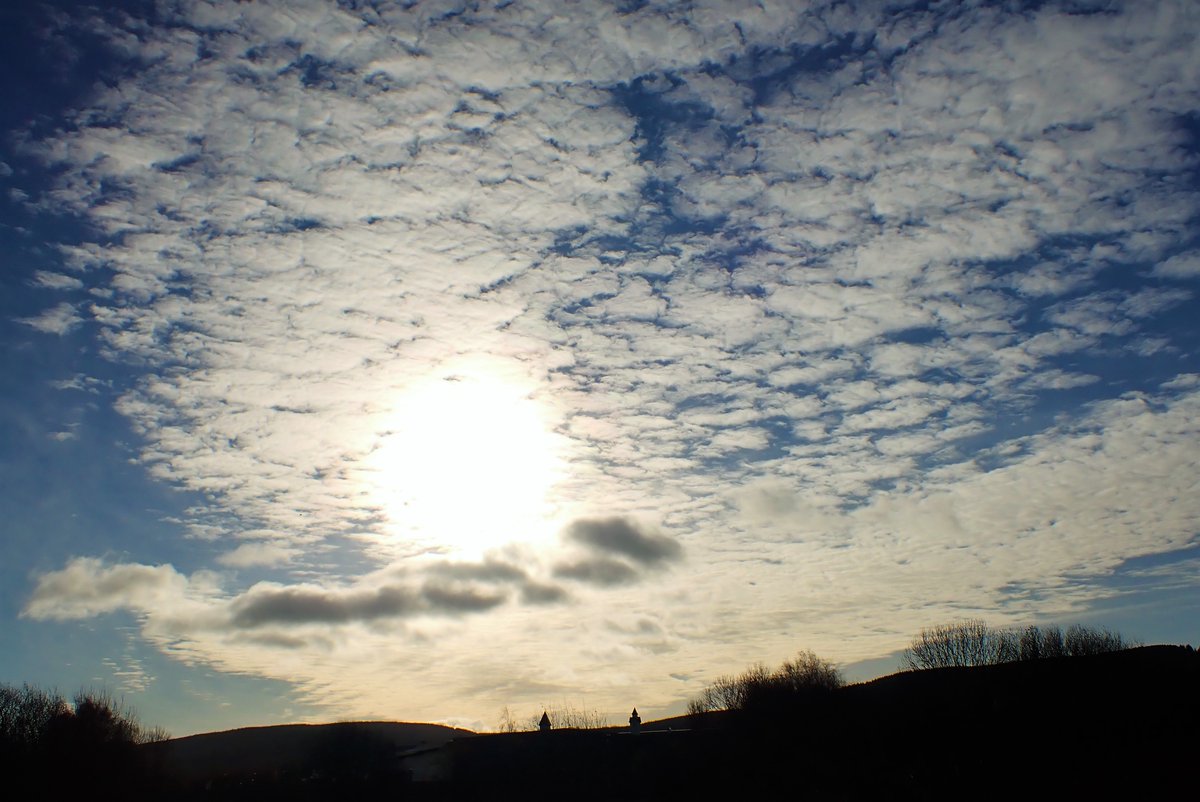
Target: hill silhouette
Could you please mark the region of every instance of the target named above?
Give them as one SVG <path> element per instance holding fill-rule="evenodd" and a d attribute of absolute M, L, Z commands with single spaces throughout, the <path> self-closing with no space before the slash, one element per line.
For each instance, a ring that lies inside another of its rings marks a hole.
<path fill-rule="evenodd" d="M 371 799 L 496 799 L 653 800 L 756 795 L 767 800 L 801 795 L 837 799 L 1007 799 L 1031 796 L 1160 796 L 1195 783 L 1191 769 L 1200 741 L 1200 656 L 1189 647 L 1147 646 L 1106 654 L 995 665 L 905 672 L 842 688 L 797 707 L 715 712 L 643 724 L 640 735 L 618 728 L 478 735 L 435 725 L 370 723 L 256 728 L 196 736 L 144 747 L 161 755 L 162 791 L 181 799 Z"/>
<path fill-rule="evenodd" d="M 473 732 L 434 724 L 390 722 L 343 722 L 327 724 L 300 724 L 254 727 L 195 735 L 144 746 L 156 771 L 151 783 L 156 792 L 168 792 L 181 798 L 246 799 L 333 799 L 346 792 L 409 786 L 413 781 L 413 771 L 404 764 L 406 758 L 436 753 L 453 740 L 473 737 Z"/>
<path fill-rule="evenodd" d="M 342 722 L 327 724 L 298 724 L 242 728 L 228 731 L 193 735 L 150 745 L 146 749 L 155 753 L 162 769 L 184 783 L 217 777 L 246 775 L 275 776 L 292 772 L 329 770 L 333 763 L 343 758 L 342 752 L 346 747 L 361 754 L 385 747 L 389 757 L 413 751 L 441 747 L 455 738 L 473 735 L 470 731 L 433 724 L 388 722 Z"/>

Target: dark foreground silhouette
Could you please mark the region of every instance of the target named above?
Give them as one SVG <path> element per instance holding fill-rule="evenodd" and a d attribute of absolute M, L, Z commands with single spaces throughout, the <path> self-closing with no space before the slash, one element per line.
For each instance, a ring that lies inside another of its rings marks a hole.
<path fill-rule="evenodd" d="M 481 735 L 434 725 L 367 723 L 253 728 L 138 745 L 137 772 L 122 773 L 120 799 L 239 800 L 397 799 L 438 800 L 506 799 L 639 800 L 732 798 L 911 799 L 1115 798 L 1193 797 L 1200 787 L 1193 769 L 1200 744 L 1200 655 L 1188 647 L 1150 646 L 1094 656 L 908 672 L 738 712 L 714 712 L 643 724 L 637 734 L 618 728 Z M 81 776 L 64 785 L 62 772 L 41 777 L 33 799 L 75 798 Z"/>

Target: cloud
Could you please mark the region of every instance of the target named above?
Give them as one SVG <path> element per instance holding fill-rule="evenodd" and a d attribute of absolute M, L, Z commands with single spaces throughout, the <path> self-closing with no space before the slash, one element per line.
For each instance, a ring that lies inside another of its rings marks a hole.
<path fill-rule="evenodd" d="M 1123 19 L 1127 50 L 1097 50 L 1114 19 L 1042 9 L 1023 18 L 988 8 L 922 15 L 836 12 L 824 6 L 661 15 L 653 6 L 625 14 L 599 7 L 560 22 L 552 5 L 530 4 L 444 20 L 344 8 L 291 14 L 287 35 L 274 28 L 270 2 L 249 16 L 224 9 L 179 8 L 172 28 L 149 28 L 152 67 L 91 101 L 104 126 L 82 123 L 27 146 L 64 169 L 55 202 L 89 216 L 115 242 L 69 248 L 72 271 L 109 263 L 113 276 L 89 309 L 111 358 L 150 367 L 118 405 L 143 436 L 142 461 L 156 478 L 215 496 L 211 511 L 306 542 L 343 537 L 361 520 L 381 529 L 380 492 L 362 493 L 362 467 L 386 430 L 391 401 L 441 360 L 482 353 L 498 371 L 520 371 L 570 436 L 572 463 L 598 480 L 559 488 L 562 498 L 588 506 L 605 497 L 636 510 L 640 496 L 718 492 L 706 468 L 724 462 L 734 484 L 769 470 L 765 457 L 797 445 L 783 430 L 824 446 L 810 456 L 834 467 L 852 458 L 862 470 L 832 472 L 819 491 L 863 499 L 915 459 L 954 462 L 946 440 L 1011 412 L 1035 391 L 1081 385 L 1055 359 L 1138 334 L 1148 311 L 1184 302 L 1181 295 L 1127 306 L 1094 289 L 1125 264 L 1175 249 L 1186 194 L 1143 197 L 1142 172 L 1189 170 L 1171 114 L 1191 112 L 1190 94 L 1162 91 L 1185 49 L 1162 50 L 1159 30 L 1189 30 L 1169 2 Z M 931 397 L 896 397 L 893 381 L 941 374 L 960 412 Z M 850 437 L 872 432 L 907 437 L 905 453 L 858 448 Z M 871 386 L 875 401 L 859 405 L 841 386 Z M 60 305 L 44 325 L 58 331 L 76 319 Z M 212 58 L 196 59 L 195 41 L 215 39 Z M 394 48 L 420 39 L 420 58 Z M 334 28 L 345 47 L 322 44 Z"/>
<path fill-rule="evenodd" d="M 466 608 L 477 603 L 479 610 L 494 606 L 493 600 L 502 595 L 495 587 L 509 587 L 518 590 L 521 604 L 534 605 L 546 605 L 560 603 L 568 598 L 567 592 L 561 587 L 530 576 L 526 569 L 489 555 L 478 562 L 444 561 L 430 564 L 423 571 L 431 578 L 426 587 L 427 594 L 441 588 L 469 588 L 472 582 L 493 586 L 493 590 L 476 590 L 463 598 L 462 603 Z M 445 601 L 453 601 L 447 597 Z"/>
<path fill-rule="evenodd" d="M 571 522 L 564 531 L 563 536 L 568 542 L 577 543 L 597 552 L 629 558 L 642 565 L 649 566 L 680 560 L 684 552 L 677 541 L 665 535 L 646 531 L 629 518 L 611 517 L 602 519 L 582 519 Z"/>
<path fill-rule="evenodd" d="M 78 313 L 74 305 L 63 301 L 51 309 L 46 310 L 36 317 L 28 318 L 19 318 L 19 322 L 44 333 L 62 336 L 67 334 L 82 324 L 84 320 Z"/>
<path fill-rule="evenodd" d="M 1200 252 L 1191 251 L 1175 255 L 1156 265 L 1152 272 L 1156 276 L 1162 278 L 1187 280 L 1200 276 Z"/>
<path fill-rule="evenodd" d="M 473 580 L 497 583 L 518 583 L 527 579 L 527 572 L 522 568 L 489 555 L 478 562 L 448 561 L 433 563 L 427 567 L 427 573 L 437 577 L 455 580 Z"/>
<path fill-rule="evenodd" d="M 257 566 L 271 566 L 283 564 L 289 562 L 299 553 L 297 549 L 277 543 L 245 543 L 233 550 L 217 557 L 217 562 L 230 567 L 241 568 Z"/>
<path fill-rule="evenodd" d="M 50 271 L 39 270 L 35 273 L 33 282 L 36 287 L 58 290 L 70 290 L 81 289 L 85 286 L 82 281 L 76 277 Z"/>
<path fill-rule="evenodd" d="M 427 583 L 422 589 L 422 598 L 427 603 L 430 610 L 442 613 L 454 613 L 477 612 L 490 609 L 504 602 L 509 596 L 505 593 L 467 587 L 459 587 L 434 583 Z"/>
<path fill-rule="evenodd" d="M 477 563 L 443 561 L 428 563 L 420 572 L 390 567 L 343 586 L 296 583 L 260 582 L 231 597 L 221 592 L 212 578 L 202 572 L 188 578 L 169 565 L 154 566 L 131 563 L 108 565 L 98 558 L 79 557 L 69 561 L 64 569 L 41 574 L 22 614 L 37 619 L 84 619 L 125 608 L 151 618 L 168 618 L 190 607 L 204 609 L 203 627 L 242 629 L 318 625 L 341 626 L 356 623 L 430 615 L 457 615 L 486 611 L 507 602 L 516 588 L 525 602 L 542 606 L 566 598 L 561 588 L 530 578 L 523 569 L 490 558 Z M 241 548 L 232 553 L 238 558 L 218 560 L 233 567 L 248 567 L 279 558 L 273 544 L 244 544 L 267 549 Z M 193 616 L 185 626 L 194 627 L 200 619 Z"/>
<path fill-rule="evenodd" d="M 597 557 L 557 564 L 554 568 L 554 576 L 561 578 L 579 581 L 603 587 L 632 583 L 640 578 L 639 572 L 624 561 Z"/>
<path fill-rule="evenodd" d="M 521 586 L 521 598 L 523 603 L 534 605 L 555 604 L 566 600 L 569 596 L 564 589 L 555 585 L 536 582 L 527 582 Z"/>
<path fill-rule="evenodd" d="M 354 621 L 362 621 L 410 615 L 420 611 L 422 599 L 409 588 L 393 586 L 366 590 L 339 590 L 310 586 L 288 587 L 266 584 L 260 584 L 253 587 L 231 605 L 231 621 L 236 627 L 253 628 L 268 624 L 343 624 Z"/>
<path fill-rule="evenodd" d="M 510 600 L 513 588 L 519 589 L 522 601 L 543 604 L 560 599 L 553 587 L 530 580 L 524 570 L 502 562 L 489 559 L 476 563 L 442 561 L 428 564 L 418 574 L 407 570 L 386 569 L 349 586 L 283 585 L 276 583 L 258 583 L 229 603 L 231 623 L 238 628 L 253 628 L 269 625 L 344 624 L 382 619 L 398 619 L 432 615 L 454 616 L 491 610 Z"/>
<path fill-rule="evenodd" d="M 187 580 L 169 565 L 157 566 L 126 564 L 107 566 L 97 558 L 79 557 L 70 561 L 64 569 L 41 575 L 21 615 L 37 619 L 65 620 L 91 617 L 124 609 L 144 612 L 154 609 L 160 601 L 181 596 L 187 587 Z"/>

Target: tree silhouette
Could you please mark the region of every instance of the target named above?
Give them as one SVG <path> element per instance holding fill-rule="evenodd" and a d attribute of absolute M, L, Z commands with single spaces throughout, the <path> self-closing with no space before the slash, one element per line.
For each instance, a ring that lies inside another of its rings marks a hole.
<path fill-rule="evenodd" d="M 688 713 L 694 715 L 714 711 L 727 710 L 747 712 L 782 712 L 797 704 L 808 703 L 827 695 L 845 683 L 837 667 L 809 650 L 799 652 L 795 659 L 786 661 L 773 672 L 761 663 L 754 664 L 738 676 L 721 675 L 688 703 Z"/>
<path fill-rule="evenodd" d="M 977 666 L 1060 657 L 1090 655 L 1122 650 L 1135 644 L 1106 629 L 1074 625 L 1064 634 L 1060 626 L 1032 626 L 1016 629 L 992 628 L 980 619 L 968 619 L 963 621 L 923 628 L 904 651 L 901 658 L 902 667 L 909 670 L 962 666 Z"/>
<path fill-rule="evenodd" d="M 80 691 L 70 703 L 57 694 L 26 685 L 20 688 L 4 685 L 0 687 L 0 769 L 13 785 L 32 794 L 31 798 L 55 798 L 113 788 L 132 788 L 146 779 L 145 755 L 136 748 L 141 744 L 166 738 L 166 732 L 160 728 L 144 729 L 133 714 L 105 691 Z"/>

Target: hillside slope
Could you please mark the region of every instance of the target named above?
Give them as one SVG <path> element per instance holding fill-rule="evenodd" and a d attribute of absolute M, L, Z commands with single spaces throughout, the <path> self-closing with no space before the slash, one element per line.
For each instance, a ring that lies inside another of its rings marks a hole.
<path fill-rule="evenodd" d="M 1193 766 L 1200 744 L 1200 655 L 1189 647 L 1153 646 L 1102 655 L 990 666 L 900 673 L 752 714 L 720 713 L 644 726 L 636 736 L 618 728 L 484 735 L 420 724 L 355 724 L 258 728 L 179 739 L 161 746 L 163 774 L 157 792 L 178 799 L 488 799 L 653 800 L 727 798 L 915 799 L 928 800 L 1100 797 L 1155 798 L 1195 784 Z"/>
<path fill-rule="evenodd" d="M 366 767 L 380 761 L 392 762 L 397 754 L 440 747 L 455 738 L 474 735 L 468 731 L 432 724 L 384 722 L 345 722 L 319 725 L 302 724 L 256 727 L 195 735 L 148 746 L 161 772 L 173 782 L 187 785 L 219 778 L 242 779 L 257 777 L 262 781 L 290 776 L 306 776 L 316 772 L 352 771 L 358 766 Z"/>

